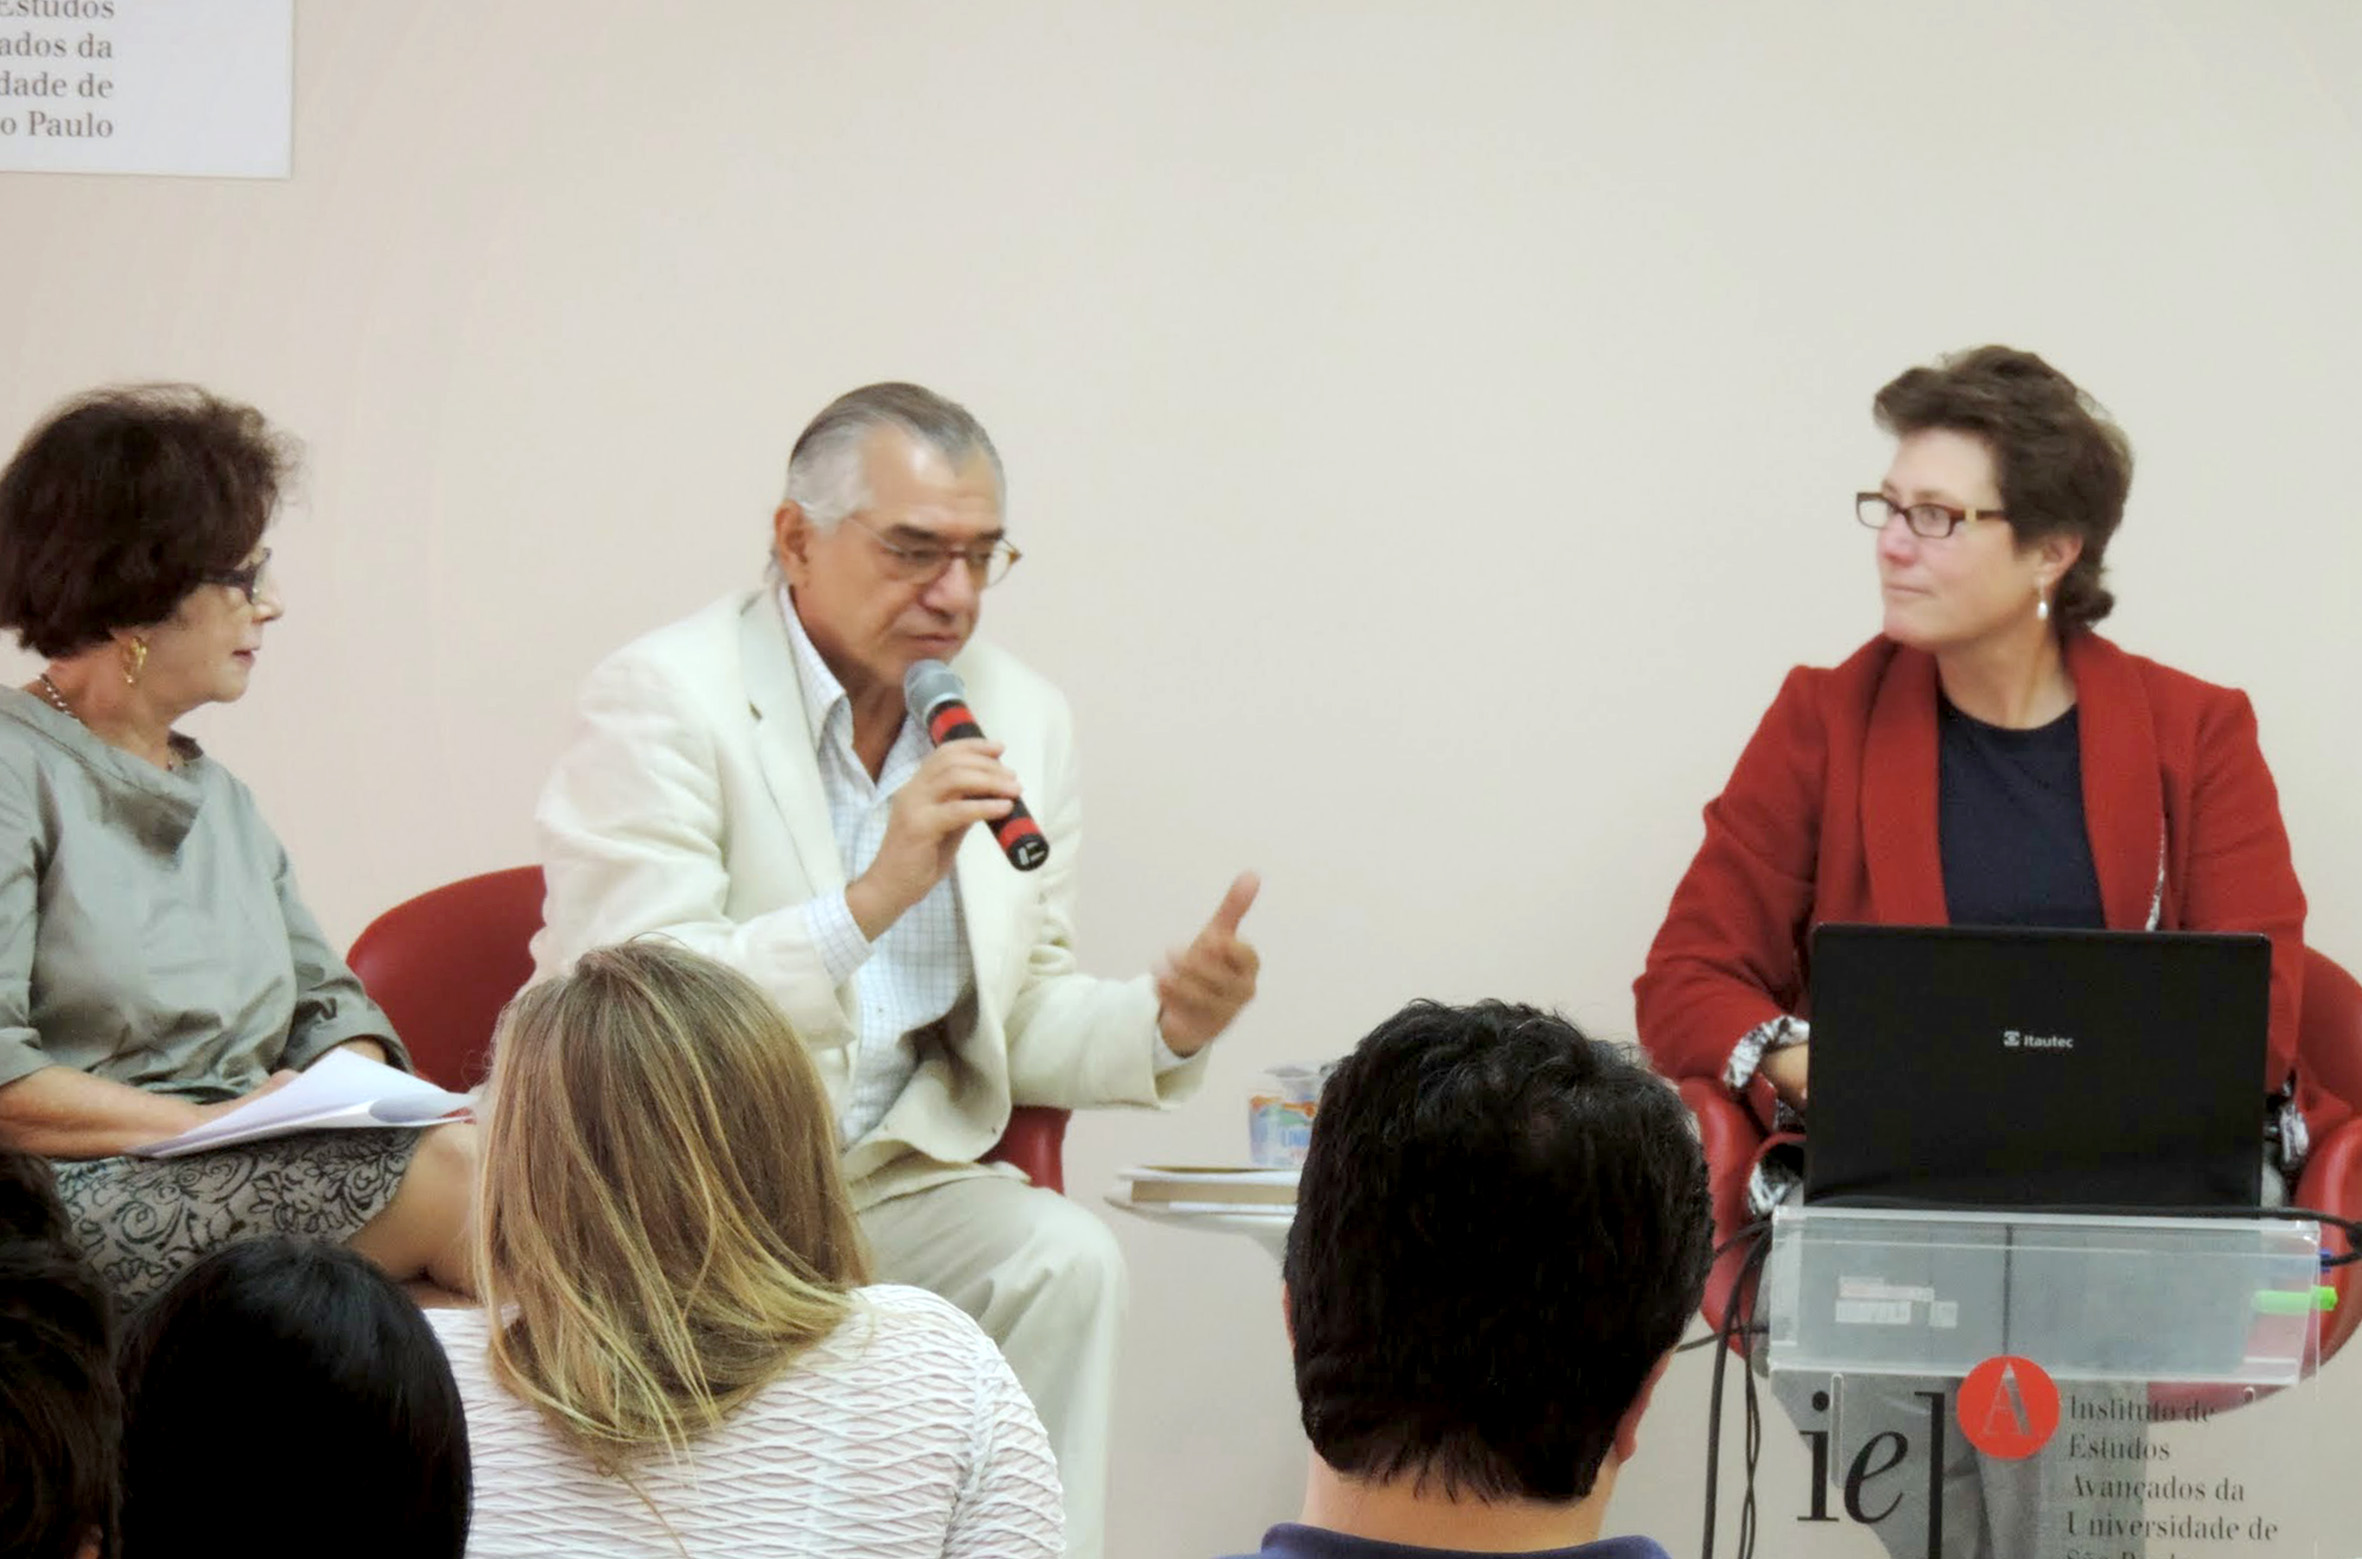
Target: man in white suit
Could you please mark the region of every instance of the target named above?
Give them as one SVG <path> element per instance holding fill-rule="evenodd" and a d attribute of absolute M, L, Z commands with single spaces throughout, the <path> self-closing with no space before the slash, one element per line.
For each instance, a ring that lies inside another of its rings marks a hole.
<path fill-rule="evenodd" d="M 1080 812 L 1069 711 L 1054 688 L 1006 654 L 971 639 L 983 590 L 1017 560 L 1003 528 L 1003 472 L 988 435 L 963 408 L 915 385 L 881 384 L 848 393 L 823 411 L 796 442 L 772 532 L 776 582 L 726 599 L 617 651 L 585 683 L 579 729 L 537 808 L 549 887 L 536 964 L 548 974 L 588 949 L 657 931 L 743 970 L 776 997 L 815 1055 L 837 1112 L 847 1176 L 883 1280 L 924 1285 L 968 1309 L 1001 1346 L 1049 1427 L 1065 1488 L 1070 1553 L 1099 1554 L 1115 1357 L 1124 1294 L 1120 1252 L 1097 1217 L 1001 1166 L 979 1165 L 1018 1103 L 1172 1105 L 1199 1086 L 1206 1048 L 1253 994 L 1259 960 L 1237 931 L 1257 884 L 1241 875 L 1204 929 L 1151 977 L 1120 983 L 1081 975 L 1070 948 Z M 951 662 L 989 739 L 932 743 L 903 707 L 903 672 L 922 658 Z M 988 831 L 1021 793 L 1051 846 L 1039 871 L 1015 871 Z"/>

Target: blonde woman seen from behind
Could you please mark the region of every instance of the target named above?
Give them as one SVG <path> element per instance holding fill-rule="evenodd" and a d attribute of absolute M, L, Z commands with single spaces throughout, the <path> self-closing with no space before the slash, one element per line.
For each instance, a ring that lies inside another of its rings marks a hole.
<path fill-rule="evenodd" d="M 580 1555 L 1052 1556 L 1063 1552 L 1060 1487 L 1040 1420 L 992 1343 L 967 1316 L 931 1293 L 894 1285 L 865 1286 L 866 1258 L 842 1182 L 826 1098 L 802 1044 L 771 1000 L 736 972 L 666 942 L 638 942 L 585 954 L 571 972 L 522 992 L 502 1020 L 483 1116 L 487 1167 L 479 1210 L 478 1263 L 486 1309 L 433 1316 L 462 1387 L 474 1450 L 477 1504 L 468 1552 L 479 1559 L 560 1551 Z"/>

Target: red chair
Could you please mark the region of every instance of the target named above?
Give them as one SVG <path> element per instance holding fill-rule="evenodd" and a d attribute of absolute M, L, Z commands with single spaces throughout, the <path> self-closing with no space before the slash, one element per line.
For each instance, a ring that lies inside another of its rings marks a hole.
<path fill-rule="evenodd" d="M 492 872 L 443 885 L 393 907 L 376 918 L 353 943 L 347 962 L 372 998 L 385 1010 L 424 1076 L 444 1087 L 463 1091 L 481 1081 L 488 1066 L 491 1038 L 499 1012 L 534 972 L 528 942 L 541 923 L 544 886 L 541 868 L 528 866 Z M 984 1158 L 1014 1164 L 1036 1184 L 1063 1193 L 1062 1145 L 1069 1112 L 1059 1109 L 1020 1106 L 1015 1110 L 1002 1138 Z"/>
<path fill-rule="evenodd" d="M 495 1021 L 508 1000 L 529 981 L 534 968 L 528 942 L 540 925 L 544 889 L 541 869 L 529 866 L 482 874 L 435 888 L 382 913 L 359 935 L 347 961 L 370 995 L 386 1012 L 424 1077 L 446 1088 L 463 1091 L 483 1081 Z"/>
<path fill-rule="evenodd" d="M 2299 1066 L 2333 1096 L 2355 1107 L 2356 1114 L 2316 1141 L 2290 1197 L 2293 1204 L 2347 1218 L 2362 1218 L 2362 984 L 2326 955 L 2308 947 L 2305 954 L 2297 1053 Z M 1679 1092 L 1697 1120 L 1710 1169 L 1717 1242 L 1725 1241 L 1748 1222 L 1745 1186 L 1764 1134 L 1749 1111 L 1716 1079 L 1693 1077 L 1678 1080 Z M 2362 1325 L 2362 1263 L 2333 1268 L 2327 1278 L 2337 1291 L 2337 1305 L 2322 1318 L 2318 1358 L 2324 1362 Z M 1742 1248 L 1724 1253 L 1710 1275 L 1700 1312 L 1718 1332 L 1736 1295 L 1747 1252 Z M 2343 1241 L 2332 1234 L 2324 1243 L 2330 1250 L 2343 1250 Z"/>
<path fill-rule="evenodd" d="M 1701 1301 L 1701 1315 L 1718 1335 L 1741 1292 L 1752 1295 L 1755 1285 L 1751 1278 L 1743 1291 L 1739 1283 L 1748 1266 L 1750 1244 L 1731 1245 L 1732 1238 L 1752 1220 L 1746 1201 L 1749 1173 L 1765 1135 L 1747 1108 L 1716 1078 L 1690 1077 L 1677 1080 L 1678 1093 L 1696 1120 L 1709 1169 L 1715 1239 L 1722 1252 L 1713 1265 Z M 1749 1353 L 1748 1338 L 1733 1336 L 1732 1347 L 1743 1357 Z"/>
<path fill-rule="evenodd" d="M 2291 1197 L 2295 1204 L 2349 1218 L 2362 1217 L 2362 983 L 2326 955 L 2307 948 L 2304 967 L 2298 1045 L 2299 1065 L 2334 1097 L 2355 1107 L 2357 1116 L 2333 1128 L 2314 1144 Z M 2362 1280 L 2356 1264 L 2332 1268 L 2328 1279 L 2337 1291 L 2337 1306 L 2322 1318 L 2319 1357 L 2325 1362 L 2362 1324 Z M 2342 1251 L 2342 1241 L 2326 1242 Z"/>

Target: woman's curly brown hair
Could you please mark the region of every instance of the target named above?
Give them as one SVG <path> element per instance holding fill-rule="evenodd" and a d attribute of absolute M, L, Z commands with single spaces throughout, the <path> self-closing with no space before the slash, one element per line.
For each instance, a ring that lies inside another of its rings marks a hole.
<path fill-rule="evenodd" d="M 164 621 L 208 574 L 240 566 L 256 548 L 295 465 L 292 445 L 255 410 L 187 384 L 149 384 L 98 389 L 67 401 L 30 433 L 0 476 L 0 626 L 14 630 L 23 645 L 47 658 L 66 656 L 101 642 L 114 630 Z"/>

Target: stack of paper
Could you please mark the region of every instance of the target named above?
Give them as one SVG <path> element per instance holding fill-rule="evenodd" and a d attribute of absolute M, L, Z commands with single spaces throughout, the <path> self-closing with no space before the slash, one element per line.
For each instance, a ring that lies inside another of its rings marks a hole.
<path fill-rule="evenodd" d="M 470 1096 L 451 1093 L 393 1067 L 339 1049 L 328 1054 L 288 1084 L 179 1135 L 129 1150 L 136 1156 L 167 1158 L 314 1130 L 427 1126 L 461 1118 L 473 1103 Z"/>

